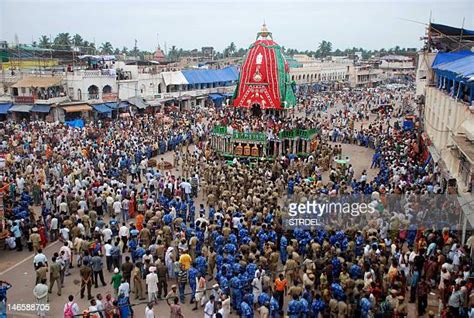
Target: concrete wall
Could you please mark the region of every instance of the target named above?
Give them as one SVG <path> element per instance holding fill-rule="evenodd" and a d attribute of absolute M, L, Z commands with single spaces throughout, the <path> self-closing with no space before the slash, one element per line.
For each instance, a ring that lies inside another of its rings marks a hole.
<path fill-rule="evenodd" d="M 67 73 L 66 78 L 67 93 L 72 100 L 78 101 L 101 100 L 103 95 L 104 88 L 108 86 L 110 87 L 112 93 L 117 93 L 117 83 L 115 75 L 103 75 L 100 70 L 93 70 L 89 71 L 77 71 L 73 73 Z M 97 96 L 89 96 L 89 89 L 93 86 L 97 87 L 98 92 Z"/>
<path fill-rule="evenodd" d="M 322 81 L 341 81 L 345 80 L 347 72 L 347 64 L 343 63 L 331 62 L 314 62 L 305 64 L 301 67 L 290 68 L 290 80 L 294 81 L 298 84 L 305 84 L 316 83 Z"/>
<path fill-rule="evenodd" d="M 460 162 L 459 155 L 459 151 L 456 144 L 453 139 L 453 136 L 465 136 L 465 132 L 461 126 L 469 122 L 474 124 L 474 114 L 466 104 L 449 96 L 444 91 L 440 90 L 433 86 L 429 86 L 425 88 L 425 130 L 437 152 L 446 165 L 451 176 L 458 179 L 458 184 L 461 189 L 465 189 L 468 185 L 460 180 L 459 167 Z"/>

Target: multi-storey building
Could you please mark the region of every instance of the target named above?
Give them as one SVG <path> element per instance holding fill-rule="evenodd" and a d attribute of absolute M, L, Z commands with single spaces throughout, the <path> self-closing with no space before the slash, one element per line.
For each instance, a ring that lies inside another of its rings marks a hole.
<path fill-rule="evenodd" d="M 425 98 L 424 117 L 425 129 L 431 142 L 431 153 L 435 159 L 441 159 L 446 168 L 449 178 L 455 178 L 461 190 L 472 190 L 474 183 L 474 110 L 473 104 L 474 92 L 474 52 L 467 52 L 443 53 L 438 53 L 432 65 L 430 78 L 433 78 L 424 89 Z"/>
<path fill-rule="evenodd" d="M 335 60 L 323 61 L 304 55 L 294 55 L 292 59 L 289 60 L 290 70 L 290 79 L 299 85 L 304 84 L 311 84 L 321 82 L 340 81 L 344 81 L 346 78 L 348 67 L 353 61 L 347 60 Z"/>

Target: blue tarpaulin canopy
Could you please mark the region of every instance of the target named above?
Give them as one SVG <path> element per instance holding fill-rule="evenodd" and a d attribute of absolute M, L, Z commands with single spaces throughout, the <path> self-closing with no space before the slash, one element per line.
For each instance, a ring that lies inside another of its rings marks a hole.
<path fill-rule="evenodd" d="M 453 61 L 437 65 L 432 68 L 436 71 L 438 76 L 444 76 L 452 80 L 456 79 L 457 80 L 465 80 L 470 81 L 474 76 L 474 54 Z"/>
<path fill-rule="evenodd" d="M 7 114 L 9 109 L 11 108 L 12 104 L 13 103 L 0 103 L 0 114 L 5 114 L 3 115 Z"/>
<path fill-rule="evenodd" d="M 430 23 L 430 27 L 434 30 L 445 35 L 454 36 L 460 36 L 461 34 L 464 36 L 470 36 L 474 35 L 474 30 L 469 30 L 461 28 L 458 28 L 446 25 L 433 23 Z"/>
<path fill-rule="evenodd" d="M 65 124 L 71 127 L 78 128 L 83 128 L 84 126 L 84 121 L 81 119 L 75 119 L 77 120 L 67 121 L 66 120 Z"/>
<path fill-rule="evenodd" d="M 220 94 L 214 93 L 210 94 L 209 93 L 209 98 L 213 100 L 214 101 L 223 100 L 224 98 L 224 96 Z"/>
<path fill-rule="evenodd" d="M 92 105 L 93 109 L 99 113 L 111 113 L 112 111 L 112 109 L 108 107 L 109 106 L 105 103 L 101 103 L 103 104 L 96 104 Z"/>
<path fill-rule="evenodd" d="M 445 52 L 447 53 L 442 52 L 438 53 L 437 54 L 432 64 L 433 68 L 438 65 L 446 63 L 455 61 L 457 60 L 474 54 L 474 52 L 473 52 L 465 50 L 464 51 L 454 52 Z"/>
<path fill-rule="evenodd" d="M 33 105 L 14 105 L 8 110 L 11 112 L 15 112 L 28 113 L 32 111 Z"/>
<path fill-rule="evenodd" d="M 49 113 L 50 111 L 51 107 L 52 106 L 48 105 L 35 104 L 31 110 L 31 112 L 42 113 Z"/>
<path fill-rule="evenodd" d="M 104 103 L 106 106 L 114 110 L 117 109 L 126 108 L 130 105 L 125 101 L 120 101 L 122 102 L 108 102 Z"/>
<path fill-rule="evenodd" d="M 210 70 L 185 70 L 181 71 L 184 76 L 189 84 L 206 84 L 223 82 L 227 82 L 236 81 L 238 78 L 238 72 L 237 67 L 231 66 L 222 69 Z"/>
<path fill-rule="evenodd" d="M 209 93 L 209 98 L 214 102 L 215 106 L 220 107 L 222 106 L 222 103 L 224 99 L 224 96 L 220 94 L 214 93 L 210 94 Z"/>

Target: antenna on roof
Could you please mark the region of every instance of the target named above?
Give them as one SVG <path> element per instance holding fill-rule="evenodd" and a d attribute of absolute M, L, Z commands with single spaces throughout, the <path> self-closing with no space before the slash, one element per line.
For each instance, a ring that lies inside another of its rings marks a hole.
<path fill-rule="evenodd" d="M 399 17 L 396 19 L 398 19 L 410 22 L 419 24 L 427 26 L 428 24 L 418 21 L 404 18 Z"/>

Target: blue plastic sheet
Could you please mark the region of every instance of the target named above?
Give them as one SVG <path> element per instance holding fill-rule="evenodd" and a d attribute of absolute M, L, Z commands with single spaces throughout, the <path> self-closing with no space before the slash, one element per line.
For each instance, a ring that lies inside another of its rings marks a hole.
<path fill-rule="evenodd" d="M 67 121 L 66 120 L 65 124 L 71 127 L 78 128 L 83 128 L 84 126 L 84 121 L 81 119 L 75 119 L 77 120 Z"/>

